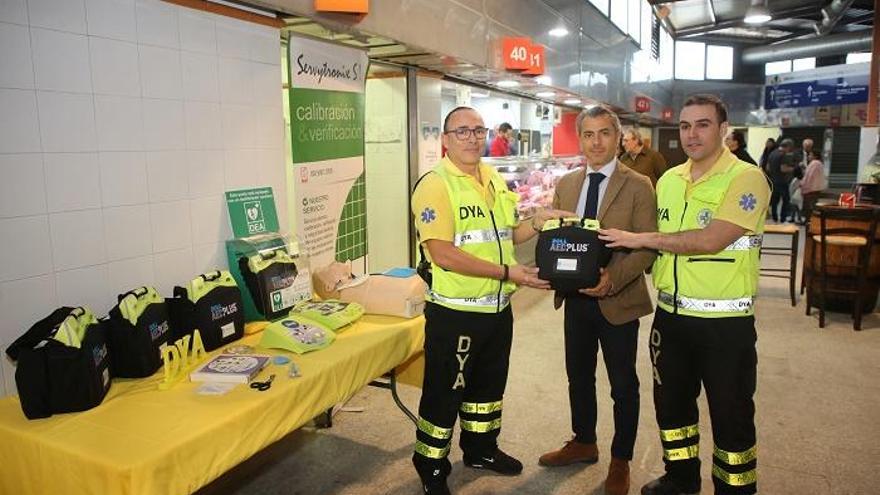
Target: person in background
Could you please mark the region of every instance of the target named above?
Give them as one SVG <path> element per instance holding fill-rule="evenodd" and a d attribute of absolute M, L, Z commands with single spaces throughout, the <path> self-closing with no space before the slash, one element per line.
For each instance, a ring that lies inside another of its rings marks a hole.
<path fill-rule="evenodd" d="M 666 170 L 667 164 L 665 158 L 658 152 L 644 145 L 641 135 L 637 130 L 631 128 L 624 131 L 622 139 L 624 151 L 619 157 L 620 162 L 637 172 L 648 177 L 651 181 L 652 185 L 656 185 L 657 180 L 661 177 Z"/>
<path fill-rule="evenodd" d="M 511 155 L 510 146 L 513 139 L 513 128 L 509 123 L 505 122 L 499 126 L 495 136 L 490 144 L 489 152 L 489 156 L 494 157 L 501 157 Z"/>
<path fill-rule="evenodd" d="M 765 143 L 765 147 L 763 151 L 759 160 L 759 165 L 762 170 L 767 174 L 767 161 L 771 153 L 776 149 L 777 145 L 776 140 L 772 138 L 768 138 Z"/>
<path fill-rule="evenodd" d="M 797 160 L 796 161 L 798 165 L 805 169 L 809 164 L 813 160 L 811 155 L 813 148 L 814 143 L 812 139 L 807 138 L 802 141 L 802 149 L 798 151 L 796 156 Z"/>
<path fill-rule="evenodd" d="M 789 138 L 785 138 L 780 142 L 779 147 L 770 154 L 767 161 L 767 174 L 772 184 L 773 188 L 770 203 L 771 216 L 774 222 L 785 221 L 789 208 L 790 197 L 789 188 L 789 182 L 792 180 L 794 168 L 792 150 L 795 143 Z M 776 209 L 781 199 L 781 210 Z"/>
<path fill-rule="evenodd" d="M 807 167 L 800 185 L 803 199 L 803 216 L 805 222 L 809 222 L 810 216 L 814 207 L 822 192 L 826 189 L 828 185 L 824 170 L 824 165 L 822 161 L 822 152 L 818 150 L 811 150 L 811 159 Z"/>
<path fill-rule="evenodd" d="M 725 139 L 725 143 L 732 153 L 739 159 L 757 166 L 757 164 L 747 151 L 745 138 L 742 132 L 734 129 Z"/>

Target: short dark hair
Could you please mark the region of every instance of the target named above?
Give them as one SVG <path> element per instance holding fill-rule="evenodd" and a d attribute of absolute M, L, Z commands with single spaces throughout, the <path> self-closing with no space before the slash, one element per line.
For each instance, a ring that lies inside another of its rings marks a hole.
<path fill-rule="evenodd" d="M 728 122 L 728 115 L 727 108 L 723 101 L 718 96 L 711 94 L 695 94 L 688 97 L 683 104 L 683 108 L 685 107 L 699 105 L 714 105 L 719 122 L 720 123 Z"/>
<path fill-rule="evenodd" d="M 784 138 L 779 143 L 779 147 L 781 148 L 792 149 L 794 146 L 794 141 L 790 138 Z"/>
<path fill-rule="evenodd" d="M 822 150 L 815 148 L 810 151 L 810 155 L 814 158 L 821 160 L 823 154 Z"/>
<path fill-rule="evenodd" d="M 512 130 L 512 126 L 508 123 L 507 122 L 503 122 L 499 127 L 499 132 L 506 132 L 510 130 Z"/>
<path fill-rule="evenodd" d="M 731 132 L 731 139 L 737 142 L 739 148 L 746 148 L 746 143 L 744 135 L 741 131 L 735 130 Z"/>
<path fill-rule="evenodd" d="M 476 112 L 474 108 L 467 106 L 458 106 L 449 112 L 444 119 L 443 128 L 444 133 L 449 131 L 448 126 L 449 121 L 452 116 L 456 113 L 460 111 L 469 110 Z"/>

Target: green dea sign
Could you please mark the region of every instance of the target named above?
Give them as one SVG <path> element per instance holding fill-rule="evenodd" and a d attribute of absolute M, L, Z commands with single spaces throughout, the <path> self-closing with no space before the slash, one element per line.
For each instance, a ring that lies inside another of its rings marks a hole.
<path fill-rule="evenodd" d="M 272 187 L 230 191 L 226 192 L 227 207 L 235 239 L 268 232 L 277 232 L 279 228 Z"/>

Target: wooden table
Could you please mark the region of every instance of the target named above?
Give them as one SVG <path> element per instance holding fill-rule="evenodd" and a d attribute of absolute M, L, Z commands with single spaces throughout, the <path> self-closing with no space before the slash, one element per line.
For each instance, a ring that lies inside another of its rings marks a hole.
<path fill-rule="evenodd" d="M 854 246 L 846 246 L 829 244 L 826 249 L 827 255 L 827 270 L 829 275 L 845 275 L 853 271 L 845 267 L 857 265 L 858 248 Z M 869 261 L 868 276 L 869 281 L 862 295 L 863 306 L 868 313 L 875 307 L 878 297 L 879 284 L 869 282 L 880 279 L 880 241 L 880 232 L 877 233 Z M 820 235 L 820 220 L 816 210 L 834 208 L 846 208 L 836 205 L 817 205 L 809 222 L 805 243 L 803 266 L 804 284 L 809 284 L 808 275 L 813 268 L 813 251 L 819 243 L 813 237 Z M 826 307 L 831 311 L 852 312 L 853 300 L 842 295 L 829 294 Z M 829 220 L 825 221 L 828 228 L 849 227 L 867 227 L 867 222 L 862 222 L 851 220 Z M 867 208 L 880 209 L 880 206 L 868 205 L 858 205 L 859 208 Z M 816 253 L 816 270 L 818 270 L 819 259 L 819 253 Z M 834 284 L 830 278 L 829 283 L 833 289 Z"/>

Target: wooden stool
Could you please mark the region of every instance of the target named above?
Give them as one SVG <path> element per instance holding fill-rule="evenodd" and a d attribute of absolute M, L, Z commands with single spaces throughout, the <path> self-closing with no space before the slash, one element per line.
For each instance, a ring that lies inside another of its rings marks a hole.
<path fill-rule="evenodd" d="M 797 270 L 797 261 L 799 242 L 799 234 L 800 230 L 798 226 L 789 224 L 773 224 L 764 226 L 764 236 L 772 234 L 791 236 L 791 243 L 790 247 L 777 247 L 762 245 L 761 250 L 761 255 L 780 256 L 786 256 L 790 258 L 790 265 L 788 269 L 782 268 L 760 268 L 760 275 L 773 278 L 785 278 L 789 280 L 791 305 L 796 307 L 795 285 Z"/>

